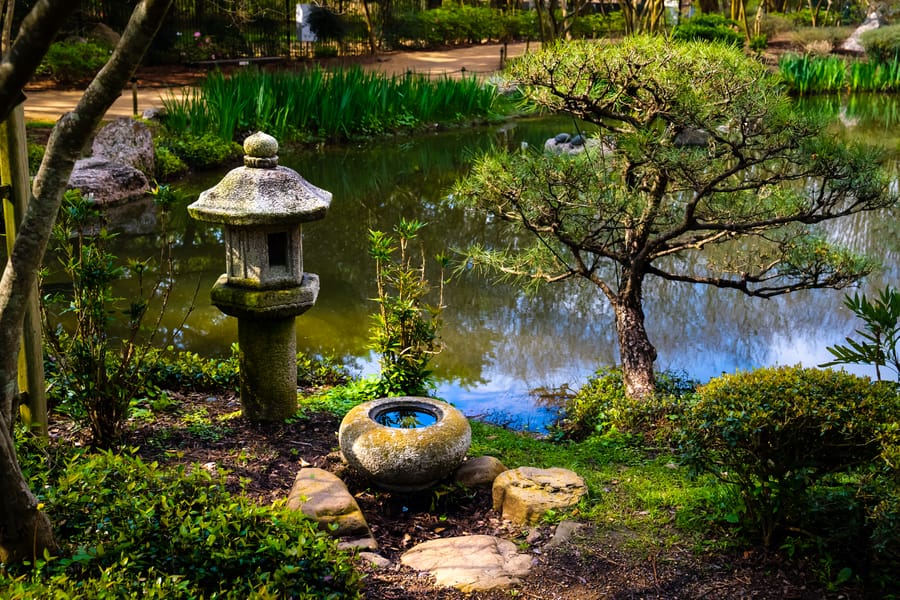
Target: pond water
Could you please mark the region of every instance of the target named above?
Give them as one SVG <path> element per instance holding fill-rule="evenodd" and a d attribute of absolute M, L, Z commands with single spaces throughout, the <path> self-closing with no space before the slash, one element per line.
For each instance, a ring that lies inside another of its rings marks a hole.
<path fill-rule="evenodd" d="M 391 230 L 401 216 L 428 222 L 421 236 L 431 255 L 499 235 L 483 215 L 443 206 L 441 202 L 452 182 L 463 173 L 474 155 L 494 144 L 539 144 L 557 132 L 574 130 L 573 121 L 557 118 L 511 123 L 469 131 L 447 132 L 412 138 L 398 137 L 363 147 L 325 148 L 317 152 L 281 156 L 280 163 L 295 169 L 312 183 L 332 192 L 334 199 L 327 218 L 303 227 L 304 267 L 321 278 L 321 289 L 316 305 L 297 320 L 298 349 L 312 354 L 337 356 L 354 363 L 362 374 L 377 373 L 377 361 L 366 349 L 371 314 L 375 309 L 374 266 L 366 251 L 368 229 Z M 596 289 L 580 282 L 549 285 L 532 296 L 506 285 L 473 276 L 454 278 L 445 289 L 442 339 L 446 349 L 435 359 L 436 396 L 451 402 L 469 416 L 477 415 L 524 429 L 542 429 L 554 413 L 546 400 L 579 388 L 598 367 L 614 365 L 618 361 L 612 311 Z M 778 364 L 814 366 L 830 359 L 825 347 L 840 342 L 859 325 L 841 303 L 845 292 L 829 290 L 799 293 L 770 300 L 751 299 L 730 291 L 647 280 L 645 313 L 649 334 L 659 353 L 658 368 L 680 371 L 701 381 L 725 372 Z M 182 205 L 172 216 L 179 277 L 163 328 L 172 331 L 193 306 L 177 339 L 164 341 L 206 355 L 226 355 L 237 336 L 236 321 L 209 304 L 209 289 L 225 267 L 221 232 L 215 227 L 189 219 Z M 897 283 L 900 246 L 896 213 L 850 219 L 832 227 L 833 238 L 880 258 L 886 266 L 863 285 L 864 292 Z M 152 257 L 158 238 L 154 208 L 133 207 L 117 221 L 128 224 L 119 239 L 119 257 Z M 199 191 L 216 185 L 223 172 L 200 174 L 179 185 L 191 202 Z M 891 129 L 860 120 L 840 126 L 851 133 L 854 127 L 869 137 Z"/>

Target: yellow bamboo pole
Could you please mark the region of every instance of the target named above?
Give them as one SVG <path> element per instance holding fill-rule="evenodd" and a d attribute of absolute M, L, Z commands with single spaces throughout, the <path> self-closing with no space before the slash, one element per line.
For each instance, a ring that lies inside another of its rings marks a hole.
<path fill-rule="evenodd" d="M 6 191 L 3 201 L 3 209 L 7 251 L 11 255 L 17 229 L 24 215 L 31 194 L 29 182 L 27 147 L 23 105 L 19 104 L 0 126 L 0 180 Z M 48 421 L 42 348 L 39 297 L 38 289 L 36 284 L 29 293 L 24 324 L 22 345 L 18 357 L 18 384 L 23 408 L 27 408 L 26 420 L 43 436 L 47 435 Z"/>

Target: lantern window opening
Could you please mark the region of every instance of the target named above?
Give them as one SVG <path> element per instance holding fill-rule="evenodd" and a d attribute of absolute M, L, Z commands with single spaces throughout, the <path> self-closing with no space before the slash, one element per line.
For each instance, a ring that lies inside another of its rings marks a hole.
<path fill-rule="evenodd" d="M 272 232 L 267 234 L 268 263 L 269 268 L 276 267 L 288 267 L 289 236 L 287 232 L 283 231 L 278 232 Z"/>

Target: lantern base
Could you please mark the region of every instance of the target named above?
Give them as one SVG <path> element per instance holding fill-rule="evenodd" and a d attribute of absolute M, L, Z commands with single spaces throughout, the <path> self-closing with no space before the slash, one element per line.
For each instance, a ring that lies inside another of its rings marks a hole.
<path fill-rule="evenodd" d="M 236 286 L 228 283 L 227 275 L 221 275 L 211 290 L 211 299 L 213 304 L 226 314 L 240 318 L 261 319 L 281 319 L 298 316 L 314 305 L 319 291 L 319 279 L 316 274 L 304 273 L 301 285 L 277 289 L 259 289 Z"/>

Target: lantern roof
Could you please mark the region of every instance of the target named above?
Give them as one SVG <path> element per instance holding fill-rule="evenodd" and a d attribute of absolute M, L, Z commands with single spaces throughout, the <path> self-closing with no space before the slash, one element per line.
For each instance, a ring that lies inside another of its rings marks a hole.
<path fill-rule="evenodd" d="M 198 220 L 235 226 L 263 226 L 299 224 L 324 218 L 332 198 L 332 193 L 312 185 L 295 171 L 278 165 L 278 144 L 275 138 L 262 132 L 256 132 L 244 141 L 244 166 L 232 170 L 215 186 L 201 193 L 197 201 L 188 206 L 189 215 Z"/>

